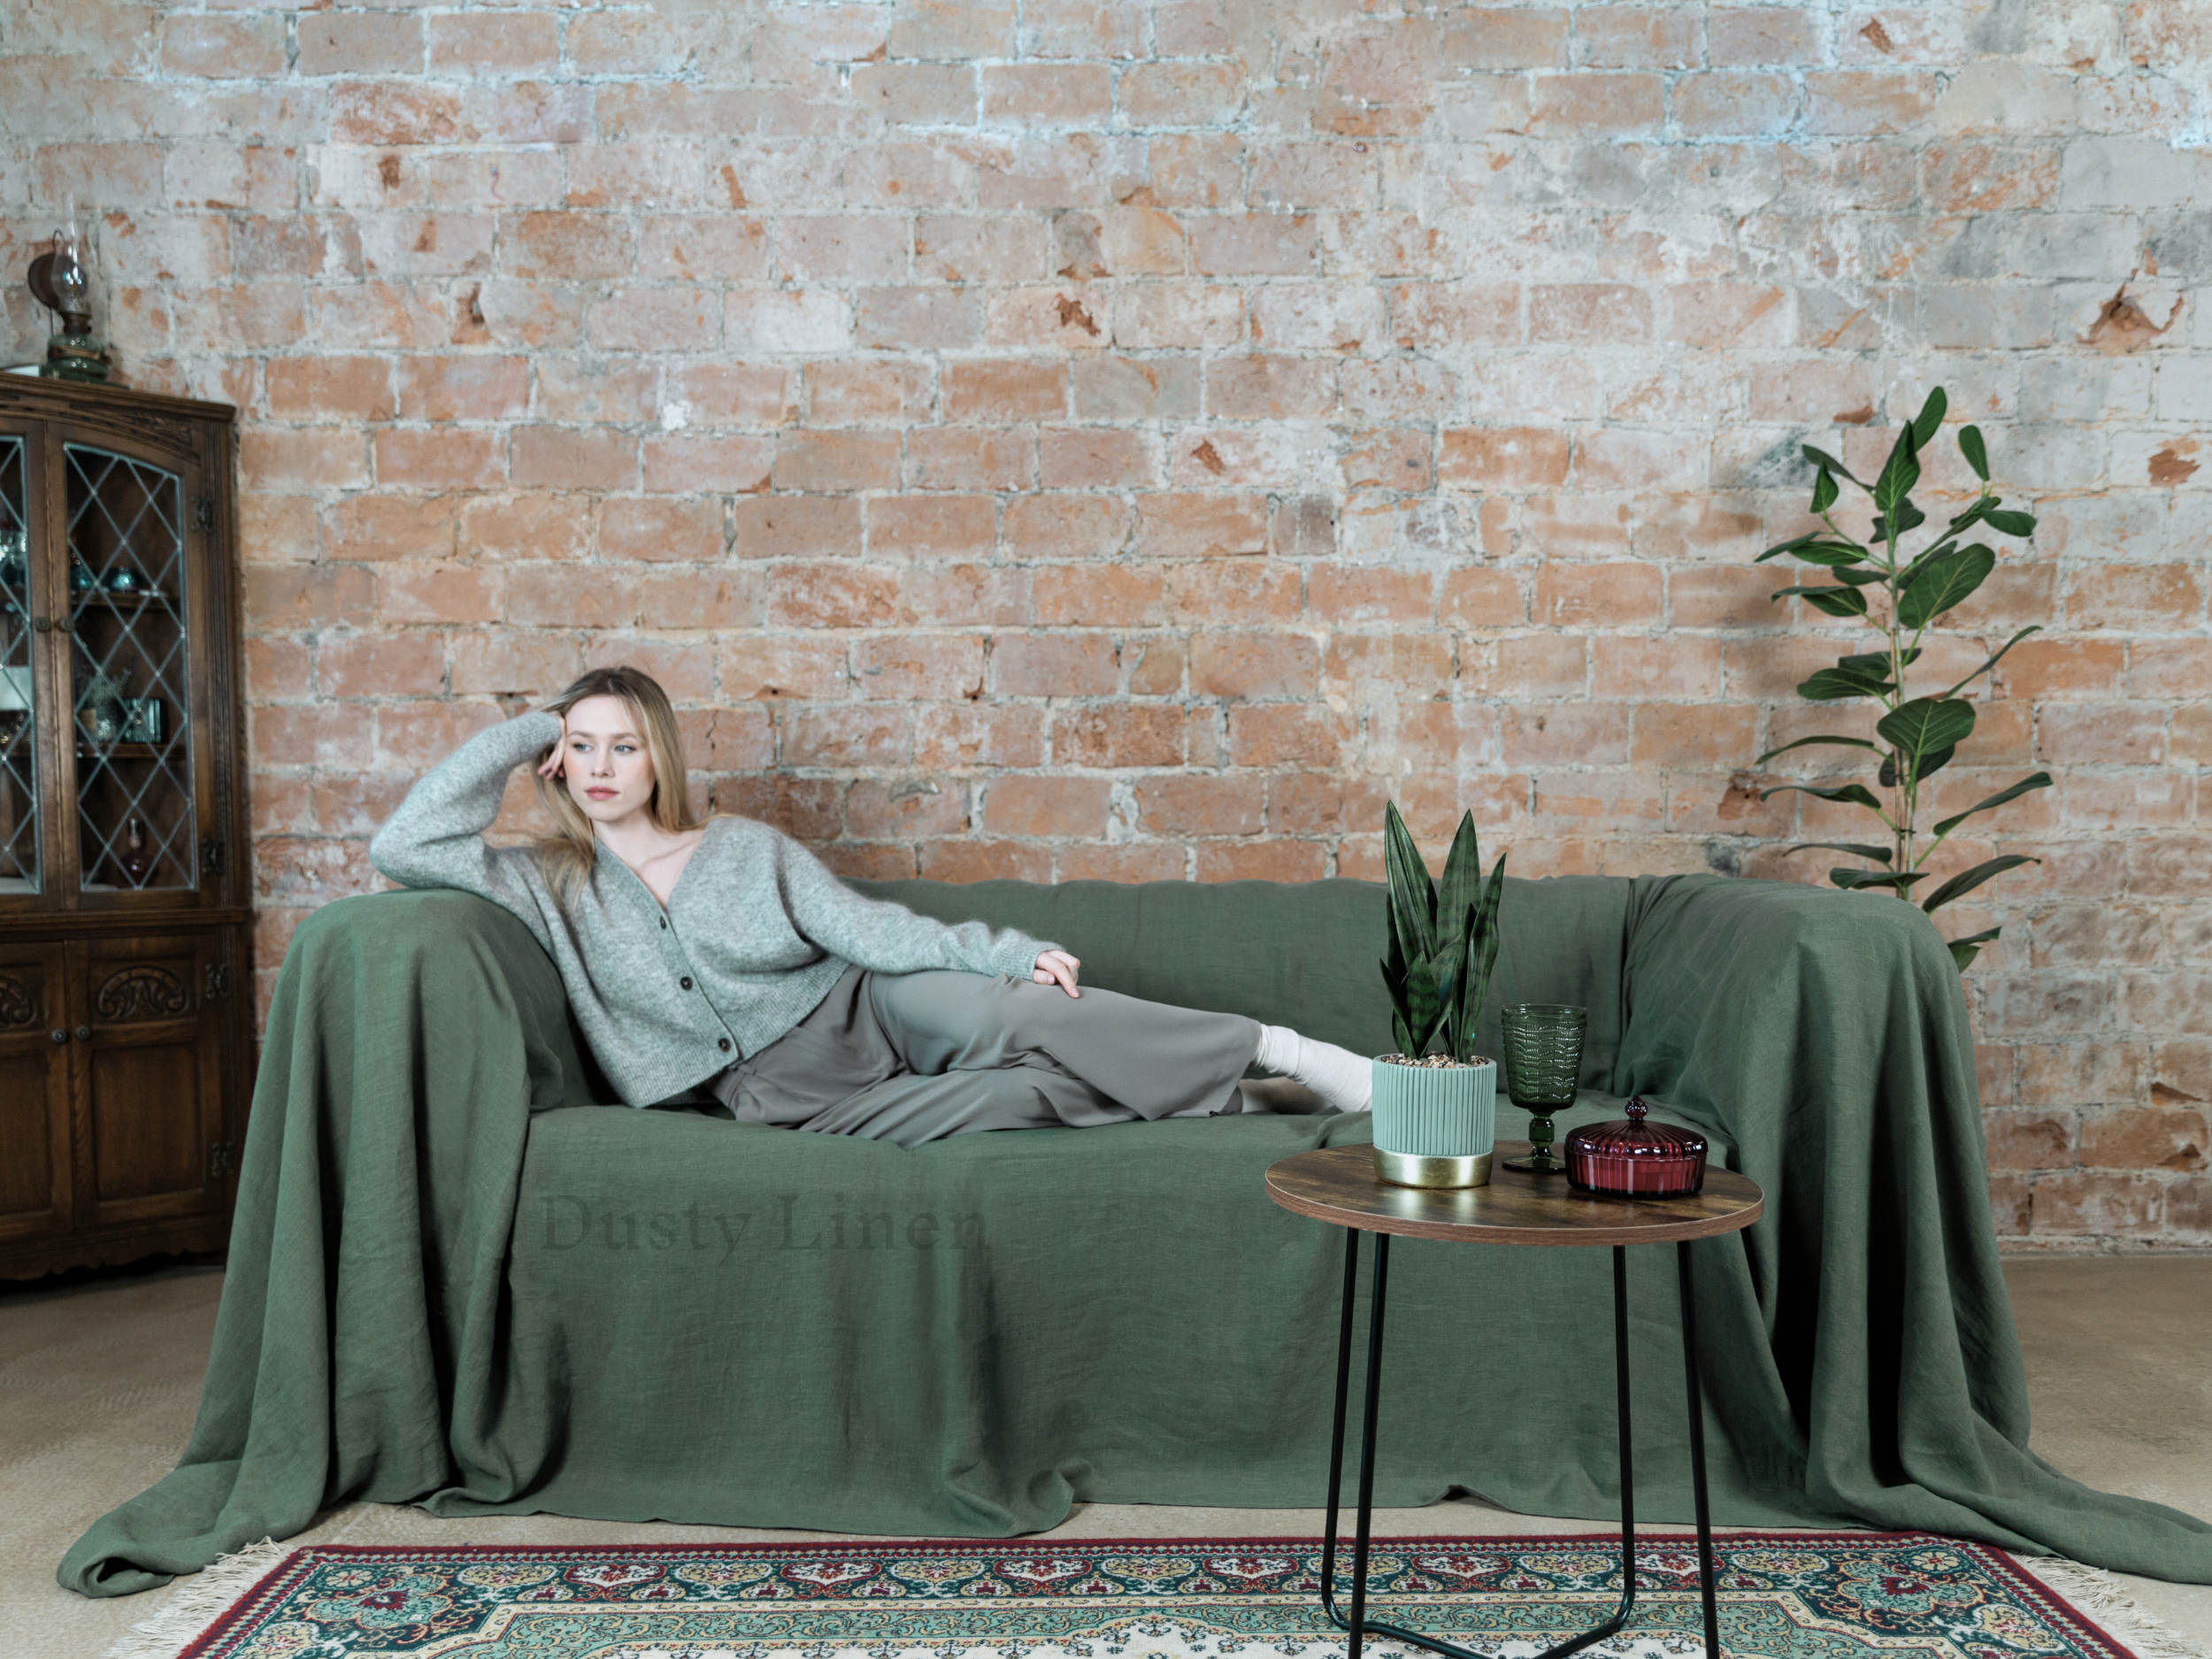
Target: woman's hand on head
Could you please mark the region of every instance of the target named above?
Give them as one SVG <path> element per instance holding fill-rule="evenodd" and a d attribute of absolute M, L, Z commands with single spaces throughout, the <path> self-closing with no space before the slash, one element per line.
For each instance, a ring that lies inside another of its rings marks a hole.
<path fill-rule="evenodd" d="M 543 779 L 557 780 L 562 776 L 567 742 L 565 717 L 562 715 L 562 733 L 545 758 L 536 768 L 537 776 Z"/>
<path fill-rule="evenodd" d="M 1033 972 L 1033 979 L 1039 984 L 1057 984 L 1071 997 L 1079 995 L 1077 980 L 1079 970 L 1079 960 L 1064 950 L 1055 949 L 1043 951 L 1036 960 Z"/>

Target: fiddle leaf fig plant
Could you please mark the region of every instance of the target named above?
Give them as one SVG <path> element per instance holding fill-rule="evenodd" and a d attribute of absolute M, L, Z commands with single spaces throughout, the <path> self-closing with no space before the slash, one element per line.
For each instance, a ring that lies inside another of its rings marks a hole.
<path fill-rule="evenodd" d="M 1393 1006 L 1393 1033 L 1402 1057 L 1417 1061 L 1440 1034 L 1442 1054 L 1463 1064 L 1477 1060 L 1476 1033 L 1499 947 L 1498 915 L 1506 858 L 1502 852 L 1486 885 L 1481 879 L 1478 840 L 1471 812 L 1464 813 L 1447 856 L 1440 884 L 1431 877 L 1394 803 L 1386 806 L 1385 848 L 1388 899 L 1388 956 L 1380 965 Z"/>
<path fill-rule="evenodd" d="M 1921 476 L 1920 457 L 1939 430 L 1947 399 L 1939 386 L 1899 434 L 1876 480 L 1863 483 L 1837 458 L 1809 444 L 1801 452 L 1816 468 L 1810 508 L 1824 526 L 1764 550 L 1761 561 L 1786 555 L 1825 572 L 1829 582 L 1786 587 L 1771 597 L 1798 596 L 1827 616 L 1863 621 L 1881 637 L 1875 649 L 1847 654 L 1797 687 L 1800 696 L 1822 704 L 1866 699 L 1879 706 L 1871 738 L 1830 733 L 1801 738 L 1761 754 L 1755 764 L 1807 745 L 1865 749 L 1877 758 L 1873 789 L 1862 783 L 1782 785 L 1762 792 L 1761 800 L 1788 790 L 1866 809 L 1881 819 L 1885 835 L 1879 842 L 1805 842 L 1787 850 L 1825 849 L 1848 853 L 1875 867 L 1832 867 L 1828 877 L 1838 888 L 1884 890 L 1909 902 L 1930 872 L 1923 867 L 1960 824 L 2053 782 L 2039 771 L 1923 832 L 1928 780 L 1946 765 L 1977 725 L 1975 704 L 1961 695 L 2037 627 L 2023 627 L 1964 679 L 1930 693 L 1909 691 L 1907 672 L 1922 655 L 1926 631 L 1980 587 L 1997 565 L 1995 549 L 1968 536 L 1978 530 L 2024 539 L 2037 522 L 2029 512 L 2006 508 L 1992 485 L 1983 434 L 1970 424 L 1958 432 L 1958 449 L 1982 484 L 1979 495 L 1909 557 L 1901 539 L 1928 521 L 1910 495 Z M 1931 914 L 2008 870 L 2039 860 L 2009 854 L 1984 861 L 1950 878 L 1918 902 Z M 1841 480 L 1870 497 L 1875 512 L 1868 543 L 1856 541 L 1836 521 Z M 1962 972 L 2001 930 L 1994 927 L 1948 944 Z"/>

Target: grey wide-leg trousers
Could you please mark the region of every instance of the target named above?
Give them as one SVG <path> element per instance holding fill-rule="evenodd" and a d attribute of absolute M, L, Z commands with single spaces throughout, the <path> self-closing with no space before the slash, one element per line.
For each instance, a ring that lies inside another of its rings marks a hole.
<path fill-rule="evenodd" d="M 815 1011 L 776 1042 L 709 1080 L 706 1088 L 741 1121 L 887 1140 L 909 1147 L 968 1132 L 1215 1115 L 1242 1109 L 1237 1083 L 1256 1052 L 1261 1026 L 1243 1016 L 1192 1010 L 1088 987 L 1073 999 L 1057 986 L 949 971 L 887 974 L 849 968 Z"/>

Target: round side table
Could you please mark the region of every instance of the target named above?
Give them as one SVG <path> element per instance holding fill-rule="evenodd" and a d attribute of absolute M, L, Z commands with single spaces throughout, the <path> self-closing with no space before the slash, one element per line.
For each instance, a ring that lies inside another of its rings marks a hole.
<path fill-rule="evenodd" d="M 1623 1590 L 1620 1604 L 1607 1623 L 1548 1649 L 1540 1659 L 1560 1659 L 1620 1631 L 1634 1608 L 1636 1589 L 1625 1248 L 1632 1244 L 1675 1244 L 1707 1659 L 1721 1659 L 1696 1349 L 1690 1244 L 1745 1229 L 1763 1214 L 1763 1194 L 1754 1182 L 1732 1171 L 1709 1167 L 1701 1192 L 1687 1196 L 1628 1198 L 1578 1192 L 1562 1177 L 1512 1170 L 1505 1160 L 1528 1151 L 1527 1143 L 1500 1141 L 1490 1185 L 1465 1189 L 1420 1189 L 1387 1185 L 1376 1179 L 1371 1148 L 1363 1144 L 1324 1148 L 1283 1159 L 1266 1171 L 1268 1196 L 1285 1209 L 1348 1230 L 1321 1584 L 1323 1609 L 1348 1639 L 1347 1659 L 1358 1659 L 1363 1636 L 1376 1636 L 1413 1644 L 1455 1659 L 1489 1659 L 1474 1650 L 1364 1617 L 1389 1242 L 1393 1234 L 1449 1240 L 1525 1246 L 1609 1246 L 1612 1249 L 1617 1442 L 1620 1469 Z M 1335 1551 L 1352 1348 L 1359 1235 L 1364 1231 L 1377 1234 L 1370 1312 L 1362 1445 L 1348 1616 L 1335 1601 Z"/>

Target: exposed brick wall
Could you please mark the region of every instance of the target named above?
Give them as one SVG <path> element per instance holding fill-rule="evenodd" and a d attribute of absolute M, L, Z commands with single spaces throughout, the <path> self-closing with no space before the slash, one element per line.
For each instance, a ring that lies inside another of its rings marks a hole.
<path fill-rule="evenodd" d="M 1204 879 L 1372 874 L 1386 795 L 1437 843 L 1465 805 L 1521 874 L 1719 869 L 1819 879 L 1778 842 L 1858 826 L 1848 813 L 1755 798 L 1751 757 L 1809 726 L 1790 687 L 1836 649 L 1837 626 L 1766 599 L 1785 575 L 1748 560 L 1801 524 L 1802 439 L 1866 460 L 1935 381 L 1986 429 L 2000 479 L 2042 502 L 2043 530 L 1935 651 L 1966 662 L 2011 626 L 2047 629 L 2009 658 L 1942 805 L 2046 764 L 2061 787 L 2012 806 L 1959 856 L 2039 855 L 1957 924 L 2008 927 L 1972 976 L 2001 1228 L 2045 1243 L 2211 1243 L 2208 840 L 2195 797 L 2212 739 L 2205 561 L 2212 487 L 2212 153 L 2203 150 L 2212 14 L 2190 0 L 1848 5 L 1361 6 L 1348 0 L 888 0 L 882 4 L 285 8 L 0 4 L 0 187 L 12 277 L 71 188 L 97 208 L 104 308 L 134 380 L 242 404 L 254 771 L 264 984 L 304 909 L 372 883 L 364 841 L 419 769 L 519 695 L 615 659 L 659 672 L 687 710 L 703 787 L 871 874 Z M 18 357 L 35 325 L 19 285 L 7 290 Z"/>

